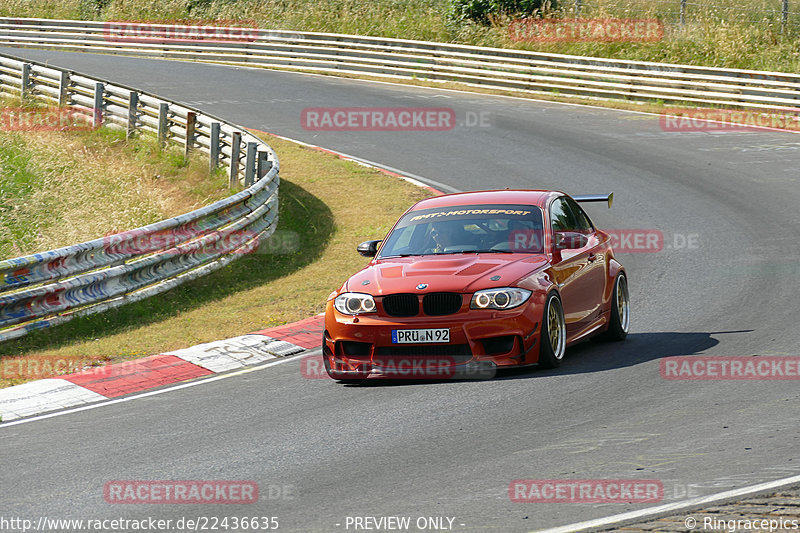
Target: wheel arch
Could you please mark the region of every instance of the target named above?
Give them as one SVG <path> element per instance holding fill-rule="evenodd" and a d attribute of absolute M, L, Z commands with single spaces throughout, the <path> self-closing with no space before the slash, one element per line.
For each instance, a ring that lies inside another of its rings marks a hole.
<path fill-rule="evenodd" d="M 611 299 L 613 295 L 614 286 L 617 276 L 622 272 L 627 278 L 627 272 L 623 265 L 616 260 L 615 258 L 611 257 L 608 262 L 608 273 L 607 275 L 603 297 L 603 307 L 606 313 L 610 311 Z"/>

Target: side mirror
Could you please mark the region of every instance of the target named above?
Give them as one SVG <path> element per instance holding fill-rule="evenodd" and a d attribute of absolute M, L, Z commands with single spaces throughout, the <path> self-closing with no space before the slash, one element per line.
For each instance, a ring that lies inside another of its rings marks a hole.
<path fill-rule="evenodd" d="M 377 253 L 378 246 L 381 240 L 372 240 L 370 241 L 366 241 L 361 243 L 357 246 L 357 250 L 360 255 L 367 257 L 374 257 Z"/>
<path fill-rule="evenodd" d="M 563 231 L 554 232 L 554 246 L 555 250 L 572 250 L 581 248 L 587 245 L 588 241 L 588 237 L 582 233 Z"/>

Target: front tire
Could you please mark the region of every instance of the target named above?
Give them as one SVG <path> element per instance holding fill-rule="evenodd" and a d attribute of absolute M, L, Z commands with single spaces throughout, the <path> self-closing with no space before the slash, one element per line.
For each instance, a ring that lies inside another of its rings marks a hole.
<path fill-rule="evenodd" d="M 615 341 L 621 341 L 625 339 L 628 333 L 630 322 L 630 304 L 627 280 L 626 276 L 622 271 L 616 277 L 612 294 L 610 317 L 609 327 L 604 336 L 604 340 Z"/>
<path fill-rule="evenodd" d="M 554 368 L 559 366 L 564 357 L 566 346 L 566 327 L 562 304 L 560 298 L 556 292 L 552 292 L 548 294 L 544 308 L 539 353 L 539 365 L 545 368 Z"/>

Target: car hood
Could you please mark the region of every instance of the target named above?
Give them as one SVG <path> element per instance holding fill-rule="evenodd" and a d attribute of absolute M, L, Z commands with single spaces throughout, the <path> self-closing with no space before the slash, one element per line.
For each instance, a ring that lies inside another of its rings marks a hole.
<path fill-rule="evenodd" d="M 345 285 L 346 291 L 367 293 L 377 296 L 387 294 L 415 292 L 422 290 L 429 292 L 471 292 L 481 289 L 514 285 L 517 281 L 547 264 L 545 255 L 500 254 L 455 254 L 451 255 L 379 259 L 351 277 Z M 416 288 L 422 284 L 428 285 L 423 289 Z"/>

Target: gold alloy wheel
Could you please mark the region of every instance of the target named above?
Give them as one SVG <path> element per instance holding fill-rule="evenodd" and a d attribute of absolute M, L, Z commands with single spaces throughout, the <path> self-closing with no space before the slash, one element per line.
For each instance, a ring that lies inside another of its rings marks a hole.
<path fill-rule="evenodd" d="M 553 296 L 549 299 L 548 314 L 548 336 L 550 340 L 553 356 L 559 360 L 563 358 L 565 349 L 565 323 L 562 309 L 560 301 L 557 297 Z"/>
<path fill-rule="evenodd" d="M 627 333 L 629 328 L 630 318 L 630 305 L 628 289 L 626 277 L 624 275 L 620 275 L 617 282 L 617 292 L 616 296 L 617 306 L 617 310 L 620 326 L 623 332 Z"/>

